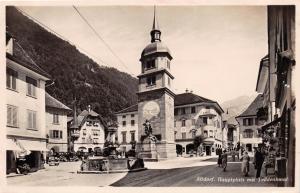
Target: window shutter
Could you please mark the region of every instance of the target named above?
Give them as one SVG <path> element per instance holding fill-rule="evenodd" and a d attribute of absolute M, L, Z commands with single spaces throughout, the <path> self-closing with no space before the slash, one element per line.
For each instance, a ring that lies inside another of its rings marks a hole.
<path fill-rule="evenodd" d="M 53 132 L 52 134 L 53 130 L 49 130 L 50 139 L 51 138 L 53 138 Z"/>
<path fill-rule="evenodd" d="M 32 124 L 31 123 L 31 114 L 29 110 L 27 113 L 27 120 L 28 126 L 27 124 L 28 128 L 31 128 Z"/>
<path fill-rule="evenodd" d="M 12 109 L 10 106 L 7 106 L 7 125 L 11 125 L 12 121 L 11 119 Z"/>
<path fill-rule="evenodd" d="M 36 112 L 32 112 L 32 120 L 33 124 L 32 127 L 36 129 L 37 128 L 36 125 Z"/>
<path fill-rule="evenodd" d="M 62 139 L 63 138 L 62 135 L 62 131 L 60 131 L 60 138 Z"/>
<path fill-rule="evenodd" d="M 18 121 L 17 113 L 17 109 L 15 106 L 13 109 L 13 123 L 12 121 L 13 125 L 13 126 L 17 126 L 17 119 Z"/>

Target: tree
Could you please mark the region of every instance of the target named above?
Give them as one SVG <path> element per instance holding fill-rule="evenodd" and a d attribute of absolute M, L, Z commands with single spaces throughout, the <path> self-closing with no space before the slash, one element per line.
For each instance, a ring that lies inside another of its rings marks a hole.
<path fill-rule="evenodd" d="M 201 144 L 203 144 L 205 137 L 202 135 L 198 135 L 196 136 L 195 136 L 193 141 L 194 147 L 195 152 L 196 150 L 196 156 L 198 154 L 198 150 Z"/>

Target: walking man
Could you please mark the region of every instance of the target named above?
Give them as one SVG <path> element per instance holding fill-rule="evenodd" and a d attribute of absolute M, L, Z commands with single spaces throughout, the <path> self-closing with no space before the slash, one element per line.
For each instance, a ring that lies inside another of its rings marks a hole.
<path fill-rule="evenodd" d="M 225 173 L 227 166 L 227 158 L 228 156 L 226 150 L 224 150 L 222 156 L 222 164 L 223 170 Z"/>
<path fill-rule="evenodd" d="M 256 174 L 256 178 L 259 178 L 260 176 L 262 165 L 264 161 L 264 157 L 261 151 L 261 150 L 260 146 L 258 149 L 257 147 L 257 150 L 254 156 L 255 163 L 254 161 L 255 169 L 257 170 Z"/>

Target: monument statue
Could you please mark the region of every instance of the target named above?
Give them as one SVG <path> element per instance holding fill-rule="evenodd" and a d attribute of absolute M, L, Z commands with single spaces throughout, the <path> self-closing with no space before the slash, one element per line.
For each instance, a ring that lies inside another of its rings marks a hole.
<path fill-rule="evenodd" d="M 157 138 L 152 134 L 152 130 L 151 123 L 150 124 L 149 120 L 146 120 L 144 124 L 143 124 L 146 136 L 150 139 L 151 142 L 156 142 L 157 140 Z"/>

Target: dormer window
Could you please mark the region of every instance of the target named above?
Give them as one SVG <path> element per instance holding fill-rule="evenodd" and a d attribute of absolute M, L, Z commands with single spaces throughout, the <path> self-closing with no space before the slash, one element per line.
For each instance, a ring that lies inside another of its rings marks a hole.
<path fill-rule="evenodd" d="M 148 77 L 147 80 L 147 86 L 148 86 L 156 85 L 156 76 L 150 76 L 152 77 Z"/>
<path fill-rule="evenodd" d="M 146 69 L 150 69 L 155 68 L 155 60 L 150 60 L 146 62 Z"/>

